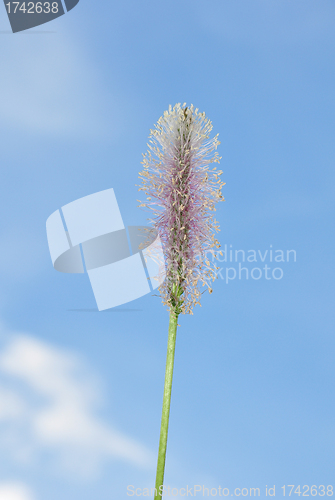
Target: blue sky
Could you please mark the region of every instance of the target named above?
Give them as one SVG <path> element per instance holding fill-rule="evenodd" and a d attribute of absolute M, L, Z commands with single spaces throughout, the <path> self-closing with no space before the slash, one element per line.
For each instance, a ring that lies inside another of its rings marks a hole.
<path fill-rule="evenodd" d="M 276 496 L 282 496 L 282 485 L 334 485 L 335 434 L 334 417 L 334 214 L 334 96 L 335 5 L 329 0 L 227 0 L 90 2 L 82 0 L 71 12 L 44 26 L 12 35 L 4 7 L 0 11 L 0 127 L 1 137 L 0 324 L 0 500 L 116 500 L 127 498 L 127 484 L 140 488 L 153 487 L 159 432 L 167 337 L 168 315 L 158 298 L 149 295 L 114 310 L 99 312 L 74 310 L 96 308 L 87 275 L 65 275 L 52 269 L 44 226 L 50 214 L 68 202 L 113 187 L 126 225 L 145 224 L 147 214 L 137 208 L 137 178 L 150 129 L 171 103 L 193 103 L 213 121 L 213 133 L 220 133 L 225 202 L 218 207 L 217 217 L 221 226 L 220 243 L 228 249 L 256 250 L 258 262 L 245 262 L 250 279 L 238 276 L 238 262 L 221 262 L 221 277 L 237 274 L 229 283 L 219 276 L 211 296 L 203 295 L 203 306 L 179 321 L 165 483 L 176 488 L 201 484 L 209 488 L 258 488 L 265 499 L 265 486 L 276 487 Z M 296 261 L 269 263 L 270 249 L 296 252 Z M 271 279 L 253 279 L 249 273 L 268 264 Z M 282 269 L 282 279 L 272 278 L 273 267 Z M 269 250 L 264 264 L 258 256 Z"/>

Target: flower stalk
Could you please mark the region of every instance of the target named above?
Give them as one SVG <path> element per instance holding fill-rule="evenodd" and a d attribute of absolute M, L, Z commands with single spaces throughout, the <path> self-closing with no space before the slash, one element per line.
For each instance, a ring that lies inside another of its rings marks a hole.
<path fill-rule="evenodd" d="M 162 496 L 162 491 L 164 479 L 165 464 L 168 432 L 170 408 L 172 385 L 176 339 L 178 315 L 171 311 L 170 314 L 167 352 L 165 376 L 163 402 L 161 424 L 159 446 L 157 465 L 154 500 L 160 500 Z"/>
<path fill-rule="evenodd" d="M 218 135 L 211 139 L 212 124 L 203 113 L 191 106 L 176 104 L 172 109 L 171 105 L 151 131 L 147 152 L 143 159 L 144 170 L 139 174 L 143 184 L 138 188 L 147 195 L 147 199 L 139 205 L 152 210 L 153 217 L 150 221 L 158 233 L 163 246 L 165 260 L 162 271 L 165 278 L 159 289 L 163 304 L 168 308 L 170 315 L 163 404 L 154 500 L 161 500 L 164 477 L 174 360 L 178 317 L 181 314 L 192 314 L 193 307 L 200 302 L 201 294 L 200 287 L 204 286 L 212 293 L 211 283 L 216 277 L 218 267 L 213 262 L 222 252 L 215 250 L 221 247 L 214 234 L 219 230 L 218 222 L 214 219 L 215 203 L 224 200 L 221 193 L 223 183 L 220 178 L 222 171 L 211 168 L 210 163 L 218 163 L 220 159 L 216 150 L 219 144 Z M 212 255 L 212 262 L 208 257 L 208 253 Z"/>

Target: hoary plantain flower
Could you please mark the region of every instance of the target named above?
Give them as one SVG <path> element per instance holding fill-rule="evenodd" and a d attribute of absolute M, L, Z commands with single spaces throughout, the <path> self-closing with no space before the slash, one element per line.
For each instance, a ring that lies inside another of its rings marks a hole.
<path fill-rule="evenodd" d="M 217 257 L 219 244 L 214 234 L 219 230 L 218 222 L 214 219 L 215 203 L 223 200 L 221 189 L 224 184 L 220 178 L 222 172 L 210 164 L 219 163 L 220 159 L 216 150 L 219 144 L 218 137 L 210 138 L 212 124 L 207 117 L 192 106 L 177 104 L 169 108 L 159 120 L 150 134 L 148 150 L 143 159 L 144 170 L 139 174 L 143 184 L 139 187 L 147 196 L 146 201 L 140 204 L 152 210 L 151 223 L 157 231 L 162 242 L 164 252 L 166 277 L 160 288 L 161 297 L 170 312 L 169 332 L 162 417 L 155 490 L 155 500 L 162 497 L 170 404 L 177 324 L 179 314 L 192 313 L 193 306 L 200 303 L 201 294 L 200 287 L 205 286 L 212 293 L 211 282 L 215 279 L 217 268 L 214 263 L 215 258 L 209 259 L 208 254 Z"/>

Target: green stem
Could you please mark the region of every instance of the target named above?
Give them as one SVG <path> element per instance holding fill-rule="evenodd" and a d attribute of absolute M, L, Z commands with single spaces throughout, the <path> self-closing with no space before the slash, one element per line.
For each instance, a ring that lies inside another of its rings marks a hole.
<path fill-rule="evenodd" d="M 161 500 L 162 496 L 162 489 L 164 478 L 165 463 L 167 443 L 170 407 L 172 384 L 173 374 L 174 358 L 176 339 L 178 316 L 174 310 L 170 310 L 170 316 L 168 338 L 166 366 L 162 414 L 159 446 L 156 479 L 154 500 Z"/>

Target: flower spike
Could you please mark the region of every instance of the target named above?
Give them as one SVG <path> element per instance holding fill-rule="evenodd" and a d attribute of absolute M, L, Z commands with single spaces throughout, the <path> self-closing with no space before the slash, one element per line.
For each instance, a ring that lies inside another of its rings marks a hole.
<path fill-rule="evenodd" d="M 220 159 L 216 150 L 219 144 L 218 135 L 211 139 L 212 124 L 205 114 L 190 106 L 176 104 L 163 114 L 151 132 L 147 151 L 142 162 L 144 168 L 140 175 L 142 182 L 140 189 L 147 195 L 147 200 L 139 205 L 149 208 L 152 212 L 151 222 L 159 233 L 164 249 L 166 272 L 166 278 L 160 288 L 163 303 L 178 314 L 192 313 L 193 306 L 200 303 L 200 286 L 206 286 L 212 293 L 211 282 L 216 278 L 215 265 L 207 259 L 207 254 L 211 253 L 215 258 L 220 245 L 214 235 L 220 229 L 214 217 L 215 203 L 224 200 L 220 191 L 224 184 L 220 178 L 222 171 L 211 167 L 211 163 L 219 163 Z"/>

